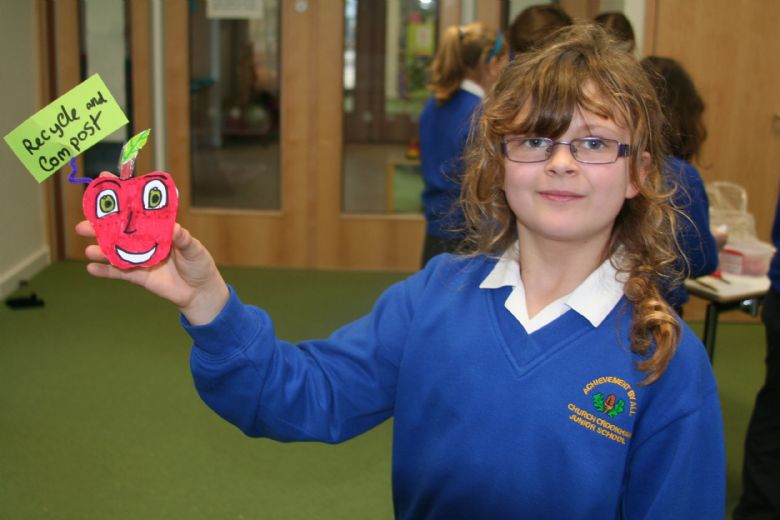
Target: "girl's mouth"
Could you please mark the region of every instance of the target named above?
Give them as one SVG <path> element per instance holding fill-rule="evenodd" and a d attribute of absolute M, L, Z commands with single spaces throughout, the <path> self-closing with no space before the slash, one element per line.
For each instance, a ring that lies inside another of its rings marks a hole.
<path fill-rule="evenodd" d="M 539 194 L 541 197 L 549 201 L 556 202 L 569 202 L 574 200 L 578 200 L 585 197 L 584 196 L 573 192 L 557 190 L 550 190 L 548 191 L 540 191 Z"/>

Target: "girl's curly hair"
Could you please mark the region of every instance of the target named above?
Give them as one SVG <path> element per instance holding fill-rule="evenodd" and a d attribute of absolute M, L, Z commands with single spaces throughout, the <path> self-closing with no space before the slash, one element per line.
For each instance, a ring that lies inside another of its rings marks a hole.
<path fill-rule="evenodd" d="M 675 215 L 670 200 L 671 193 L 664 181 L 662 173 L 666 152 L 662 133 L 664 117 L 654 90 L 636 59 L 617 45 L 602 28 L 592 25 L 575 25 L 558 31 L 536 50 L 522 55 L 509 65 L 491 93 L 487 96 L 481 112 L 475 115 L 474 129 L 466 153 L 466 171 L 463 181 L 461 200 L 466 219 L 468 251 L 498 256 L 517 240 L 516 220 L 504 192 L 504 160 L 501 140 L 508 135 L 535 135 L 556 138 L 565 133 L 576 110 L 581 108 L 609 118 L 630 131 L 631 154 L 628 158 L 631 182 L 639 189 L 638 195 L 626 201 L 616 219 L 604 258 L 612 258 L 618 271 L 626 278 L 625 295 L 634 305 L 631 333 L 631 349 L 644 357 L 637 365 L 648 374 L 643 384 L 650 384 L 661 376 L 674 354 L 680 336 L 680 327 L 675 313 L 662 297 L 659 287 L 668 287 L 679 281 L 674 265 L 678 253 L 675 238 Z"/>

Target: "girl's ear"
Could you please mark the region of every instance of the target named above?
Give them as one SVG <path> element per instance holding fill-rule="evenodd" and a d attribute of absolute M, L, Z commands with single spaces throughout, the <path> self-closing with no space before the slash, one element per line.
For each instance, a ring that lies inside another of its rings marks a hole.
<path fill-rule="evenodd" d="M 652 163 L 652 155 L 646 151 L 641 154 L 639 162 L 639 168 L 637 174 L 637 181 L 635 182 L 630 178 L 626 188 L 626 198 L 629 199 L 634 197 L 639 193 L 641 185 L 645 182 L 647 175 Z"/>

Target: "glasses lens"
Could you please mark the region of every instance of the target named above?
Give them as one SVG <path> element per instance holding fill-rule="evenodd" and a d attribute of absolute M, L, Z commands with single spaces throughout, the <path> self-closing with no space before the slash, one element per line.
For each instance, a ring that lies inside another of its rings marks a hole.
<path fill-rule="evenodd" d="M 518 162 L 540 162 L 545 161 L 548 157 L 548 153 L 553 143 L 551 139 L 543 138 L 532 137 L 528 138 L 518 138 L 505 141 L 505 150 L 507 158 L 511 161 Z"/>
<path fill-rule="evenodd" d="M 573 154 L 577 160 L 585 163 L 600 164 L 611 163 L 617 161 L 618 153 L 619 143 L 614 140 L 590 137 L 584 138 L 574 139 L 571 144 Z"/>

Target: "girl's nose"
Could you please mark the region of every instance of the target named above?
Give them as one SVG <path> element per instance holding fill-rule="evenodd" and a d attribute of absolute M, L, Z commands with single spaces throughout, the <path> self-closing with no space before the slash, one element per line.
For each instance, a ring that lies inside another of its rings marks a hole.
<path fill-rule="evenodd" d="M 577 171 L 578 164 L 572 153 L 571 145 L 564 143 L 556 143 L 552 145 L 551 154 L 546 163 L 546 171 L 551 174 L 556 175 L 570 174 Z"/>

